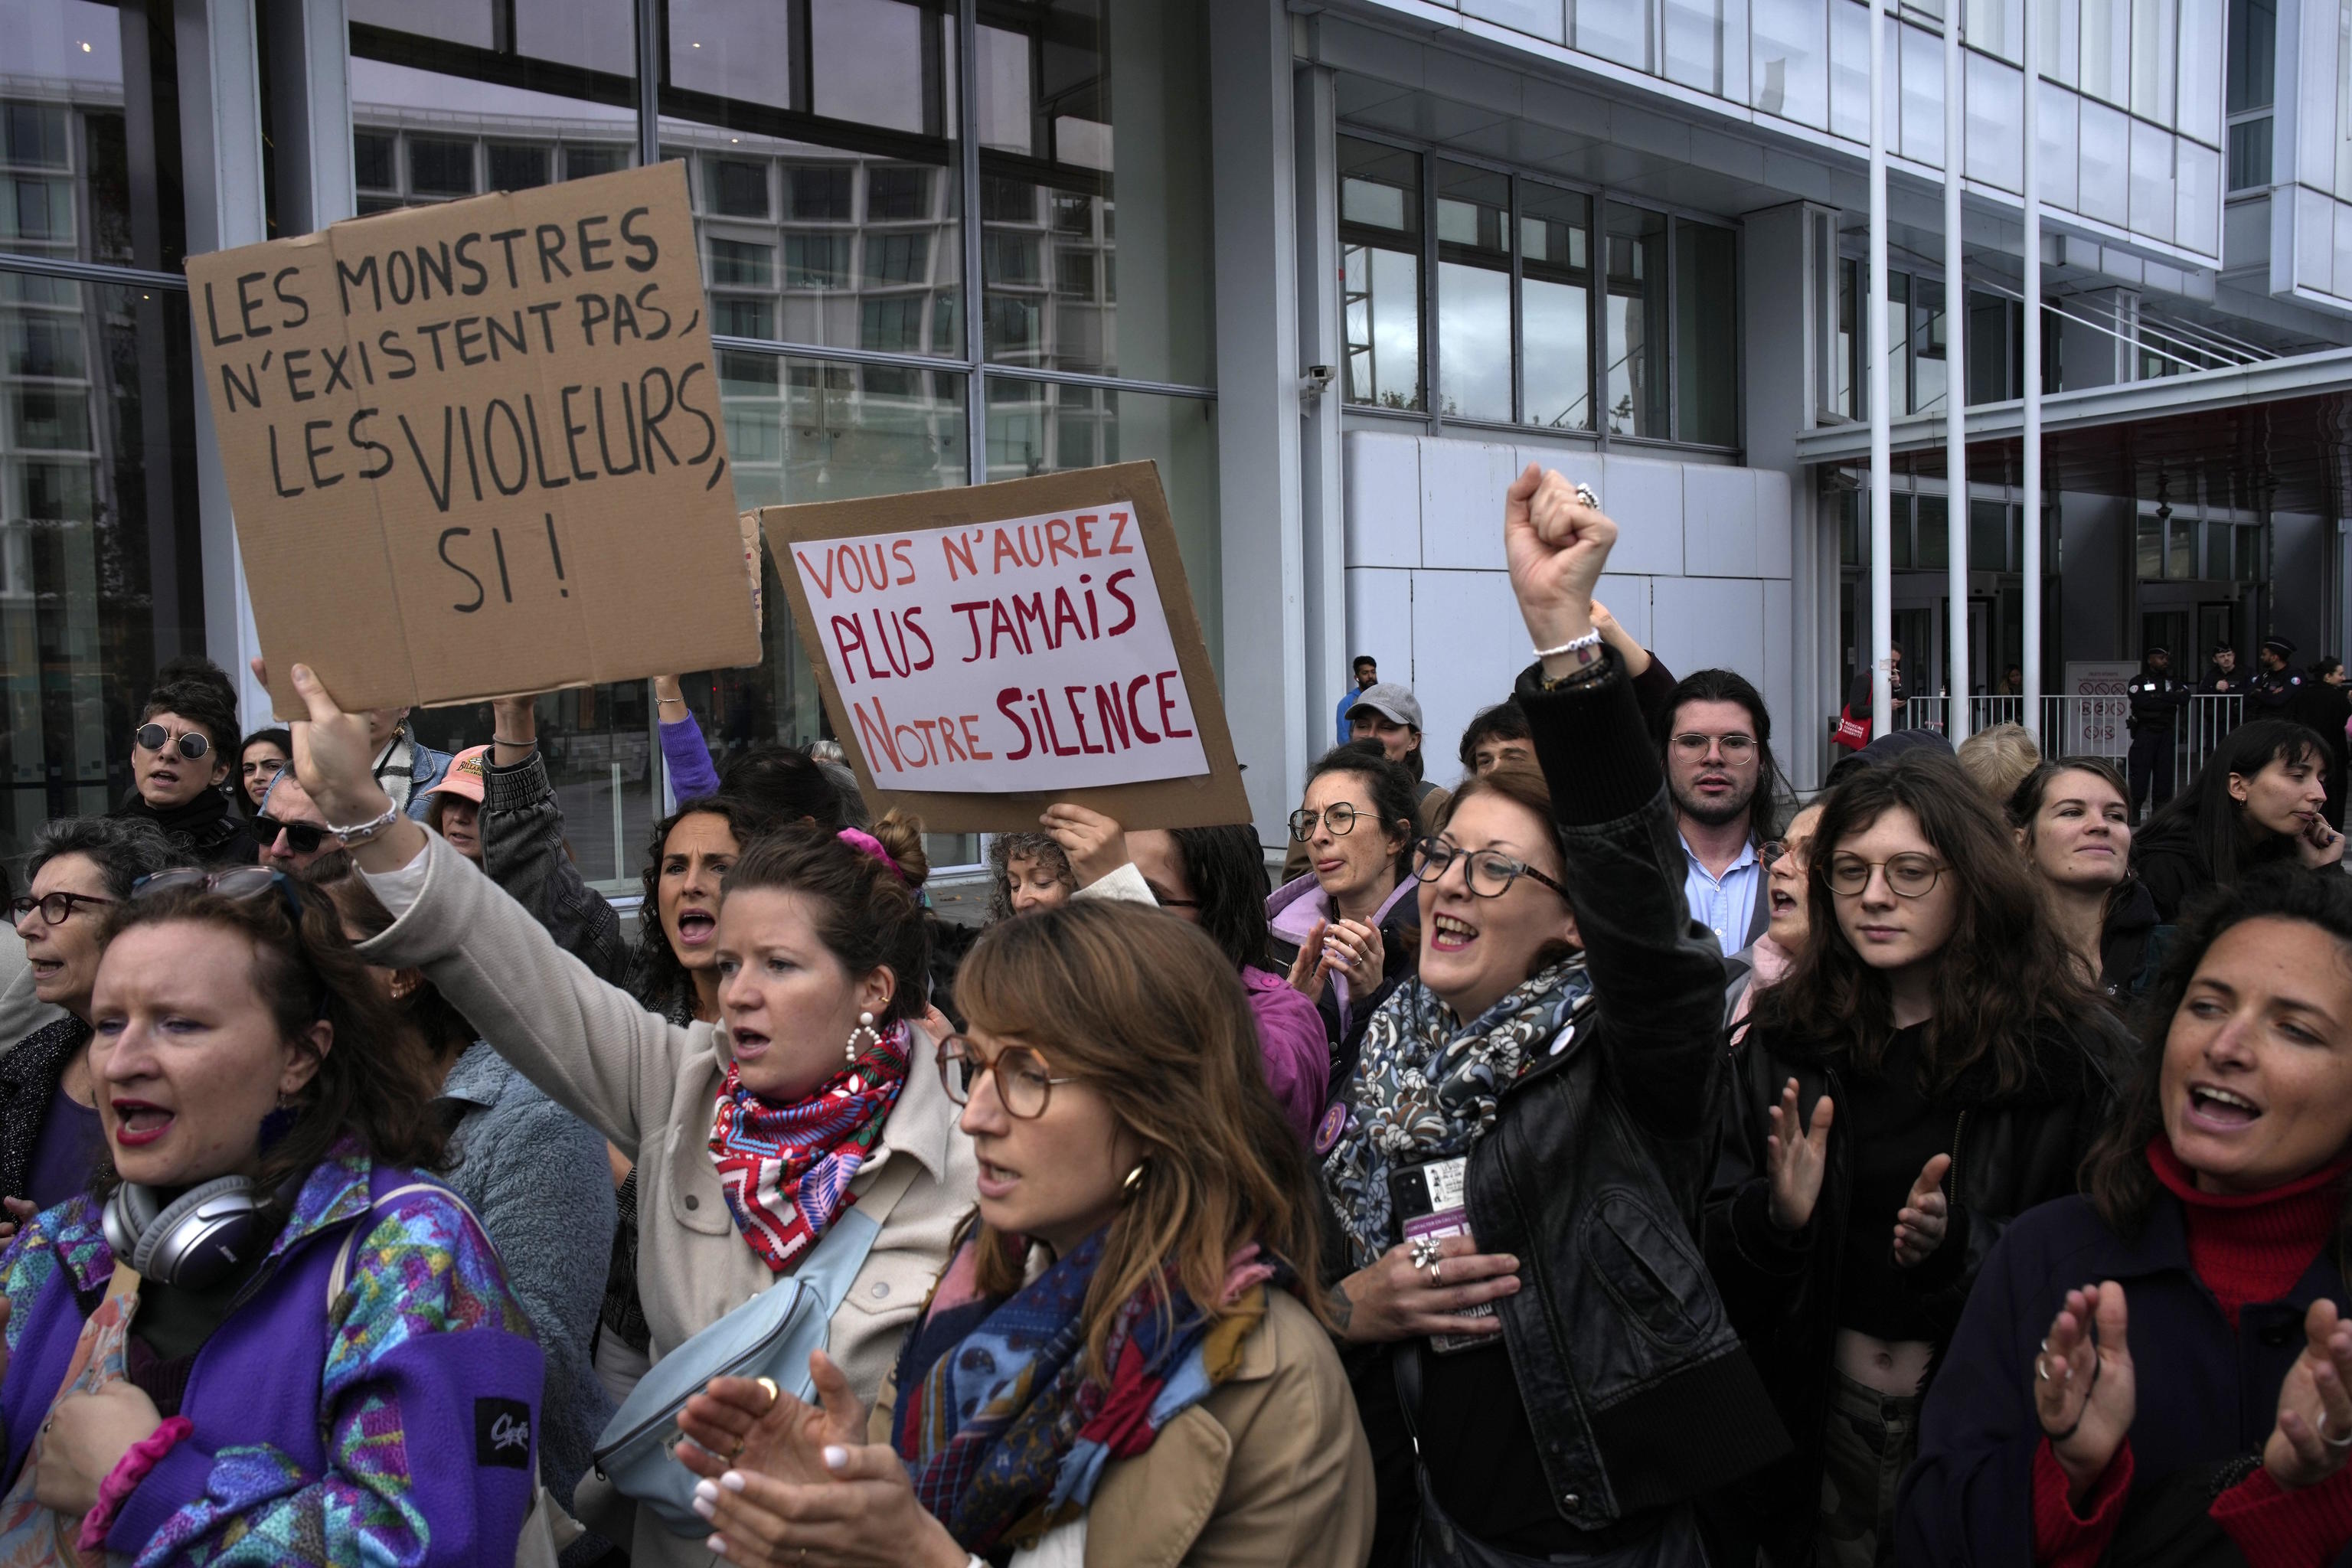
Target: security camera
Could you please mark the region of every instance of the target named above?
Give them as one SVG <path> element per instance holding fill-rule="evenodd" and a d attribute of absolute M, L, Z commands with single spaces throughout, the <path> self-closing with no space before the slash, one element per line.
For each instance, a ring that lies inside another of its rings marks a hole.
<path fill-rule="evenodd" d="M 1303 396 L 1318 397 L 1328 390 L 1335 378 L 1336 368 L 1328 364 L 1308 365 L 1299 382 L 1299 391 Z"/>

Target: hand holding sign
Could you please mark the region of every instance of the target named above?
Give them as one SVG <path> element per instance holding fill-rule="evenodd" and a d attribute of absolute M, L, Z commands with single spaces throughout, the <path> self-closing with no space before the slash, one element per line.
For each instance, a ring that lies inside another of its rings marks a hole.
<path fill-rule="evenodd" d="M 1122 826 L 1115 819 L 1076 804 L 1062 801 L 1047 808 L 1041 817 L 1041 825 L 1064 850 L 1078 886 L 1084 888 L 1102 879 L 1130 861 Z"/>
<path fill-rule="evenodd" d="M 628 679 L 667 668 L 736 666 L 759 658 L 683 170 L 670 164 L 373 217 L 305 237 L 189 258 L 186 268 L 205 376 L 262 642 L 314 666 L 352 710 L 480 699 L 505 690 Z M 279 686 L 278 711 L 299 713 L 290 686 Z"/>

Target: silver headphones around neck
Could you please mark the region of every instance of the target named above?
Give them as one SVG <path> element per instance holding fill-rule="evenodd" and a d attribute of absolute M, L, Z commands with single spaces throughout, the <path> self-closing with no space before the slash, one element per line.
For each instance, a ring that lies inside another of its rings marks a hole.
<path fill-rule="evenodd" d="M 248 1176 L 231 1174 L 203 1183 L 164 1205 L 153 1189 L 138 1184 L 123 1182 L 108 1199 L 102 1216 L 103 1234 L 117 1260 L 126 1261 L 142 1278 L 173 1287 L 200 1289 L 219 1280 L 245 1261 L 245 1254 L 257 1242 L 263 1200 Z"/>

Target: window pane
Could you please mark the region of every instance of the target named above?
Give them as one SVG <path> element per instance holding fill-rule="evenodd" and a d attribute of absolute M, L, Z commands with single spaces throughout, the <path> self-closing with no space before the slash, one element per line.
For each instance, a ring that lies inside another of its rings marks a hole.
<path fill-rule="evenodd" d="M 1721 0 L 1665 0 L 1664 14 L 1664 74 L 1670 79 L 1713 95 L 1722 92 L 1724 33 Z"/>
<path fill-rule="evenodd" d="M 1608 208 L 1606 245 L 1606 357 L 1605 395 L 1611 434 L 1667 438 L 1666 222 L 1664 215 L 1612 203 Z"/>
<path fill-rule="evenodd" d="M 2011 559 L 2009 544 L 2011 535 L 2010 509 L 2004 502 L 1971 500 L 1969 513 L 1969 564 L 1972 571 L 2005 572 L 2018 564 Z"/>
<path fill-rule="evenodd" d="M 123 8 L 76 0 L 0 5 L 0 249 L 58 258 L 121 263 L 160 270 L 179 270 L 184 251 L 174 33 L 170 7 Z M 143 144 L 131 146 L 134 121 Z M 164 84 L 161 96 L 150 89 L 151 80 Z M 126 115 L 127 102 L 142 112 Z"/>
<path fill-rule="evenodd" d="M 1754 106 L 1760 110 L 1819 129 L 1828 127 L 1827 16 L 1820 0 L 1750 0 L 1751 84 Z"/>
<path fill-rule="evenodd" d="M 1512 418 L 1512 364 L 1509 233 L 1509 181 L 1507 175 L 1440 160 L 1434 165 L 1438 251 L 1440 407 L 1450 417 L 1507 421 Z"/>
<path fill-rule="evenodd" d="M 1966 343 L 1967 356 L 1969 363 L 1968 397 L 1971 405 L 2001 401 L 2021 395 L 2011 375 L 2012 335 L 2021 329 L 2021 316 L 2008 301 L 1997 296 L 1971 292 Z"/>
<path fill-rule="evenodd" d="M 2241 582 L 2255 582 L 2261 578 L 2261 530 L 2254 528 L 2238 528 L 2233 531 L 2234 579 Z"/>
<path fill-rule="evenodd" d="M 2130 105 L 2135 113 L 2168 125 L 2173 122 L 2174 65 L 2179 45 L 2174 0 L 2132 0 L 2131 39 L 2132 75 Z"/>
<path fill-rule="evenodd" d="M 1626 5 L 1623 0 L 1574 0 L 1573 47 L 1640 70 L 1650 70 L 1647 5 Z"/>
<path fill-rule="evenodd" d="M 1399 409 L 1422 409 L 1420 258 L 1422 208 L 1419 155 L 1343 135 L 1338 139 L 1343 275 L 1343 331 L 1347 359 L 1345 397 L 1350 402 Z"/>
<path fill-rule="evenodd" d="M 2276 55 L 2276 0 L 2229 0 L 2225 84 L 2227 112 L 2234 114 L 2273 105 Z"/>
<path fill-rule="evenodd" d="M 1739 383 L 1737 318 L 1738 284 L 1733 231 L 1685 221 L 1677 223 L 1675 286 L 1678 334 L 1676 363 L 1677 439 L 1688 442 L 1729 446 L 1738 442 Z"/>
<path fill-rule="evenodd" d="M 2231 191 L 2270 185 L 2273 180 L 2273 117 L 2266 115 L 2230 126 L 2228 184 Z"/>
<path fill-rule="evenodd" d="M 965 351 L 959 302 L 962 252 L 954 107 L 957 18 L 952 5 L 923 7 L 896 0 L 822 0 L 805 9 L 738 0 L 665 0 L 668 75 L 660 92 L 664 152 L 692 158 L 698 174 L 694 195 L 715 320 L 727 316 L 721 296 L 740 300 L 740 318 L 773 322 L 766 336 L 793 342 L 960 357 Z M 748 250 L 774 256 L 774 270 L 752 277 L 732 262 Z M 808 18 L 805 35 L 794 34 L 794 15 Z"/>
<path fill-rule="evenodd" d="M 1943 283 L 1938 279 L 1915 279 L 1911 289 L 1911 367 L 1914 389 L 1912 406 L 1913 413 L 1927 413 L 1942 410 L 1948 387 L 1947 330 Z"/>
<path fill-rule="evenodd" d="M 0 859 L 21 856 L 37 828 L 52 816 L 105 813 L 130 785 L 131 735 L 158 662 L 173 654 L 205 647 L 194 472 L 189 325 L 184 294 L 0 273 Z"/>
<path fill-rule="evenodd" d="M 1524 180 L 1519 184 L 1523 354 L 1523 420 L 1529 425 L 1565 429 L 1591 429 L 1594 412 L 1591 391 L 1590 303 L 1591 198 Z"/>
<path fill-rule="evenodd" d="M 1188 581 L 1213 663 L 1222 664 L 1215 405 L 1213 401 L 1066 385 L 1054 386 L 992 375 L 987 387 L 987 472 L 992 480 L 1148 458 L 1158 462 Z"/>
<path fill-rule="evenodd" d="M 1206 16 L 1189 0 L 1007 0 L 984 16 L 977 94 L 984 175 L 1034 194 L 1019 216 L 982 214 L 985 222 L 1026 226 L 1018 232 L 1034 240 L 1048 226 L 1060 238 L 1034 276 L 999 275 L 991 264 L 1012 252 L 983 247 L 983 279 L 992 301 L 987 321 L 999 321 L 993 300 L 1021 301 L 1003 320 L 1035 321 L 1036 332 L 985 341 L 991 361 L 1208 385 L 1213 379 L 1213 330 L 1207 289 L 1212 269 L 1209 172 L 1202 130 L 1208 119 Z M 1112 291 L 1121 240 L 1130 255 L 1123 291 Z"/>
<path fill-rule="evenodd" d="M 1919 569 L 1947 570 L 1949 563 L 1949 536 L 1947 499 L 1943 497 L 1921 494 L 1915 498 L 1916 547 L 1915 563 Z"/>
<path fill-rule="evenodd" d="M 2142 514 L 2136 521 L 2136 569 L 2137 577 L 2143 581 L 2160 581 L 2164 574 L 2163 547 L 2164 543 L 2162 524 L 2151 515 Z"/>
<path fill-rule="evenodd" d="M 635 164 L 635 21 L 627 0 L 587 0 L 558 7 L 558 0 L 520 0 L 501 12 L 501 0 L 351 0 L 351 87 L 358 211 L 364 216 L 417 203 L 458 198 L 487 189 L 520 190 L 546 184 L 560 168 L 568 179 L 630 167 Z"/>
<path fill-rule="evenodd" d="M 718 366 L 738 504 L 741 509 L 958 487 L 967 481 L 965 376 L 960 373 L 834 363 L 749 352 L 721 352 Z M 759 666 L 685 675 L 681 689 L 719 764 L 751 747 L 773 742 L 803 746 L 832 732 L 772 558 L 763 561 L 763 658 Z M 976 861 L 977 841 L 967 836 L 931 836 L 926 844 L 936 867 Z"/>
<path fill-rule="evenodd" d="M 2173 515 L 2166 523 L 2168 539 L 2166 577 L 2178 580 L 2191 579 L 2195 574 L 2196 563 L 2195 543 L 2195 524 L 2190 519 Z"/>
<path fill-rule="evenodd" d="M 2225 582 L 2231 580 L 2232 563 L 2232 537 L 2236 531 L 2232 526 L 2225 523 L 2212 523 L 2206 526 L 2204 566 L 2201 575 L 2210 580 Z"/>

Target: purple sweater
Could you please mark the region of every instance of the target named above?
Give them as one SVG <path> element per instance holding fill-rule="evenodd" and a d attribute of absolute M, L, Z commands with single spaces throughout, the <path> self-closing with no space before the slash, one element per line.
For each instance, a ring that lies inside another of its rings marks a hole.
<path fill-rule="evenodd" d="M 659 739 L 668 770 L 672 794 L 678 803 L 704 798 L 718 793 L 719 779 L 709 748 L 696 719 L 689 710 L 684 718 L 675 722 L 661 722 L 658 726 Z"/>
<path fill-rule="evenodd" d="M 126 1499 L 106 1545 L 144 1568 L 166 1564 L 509 1564 L 534 1492 L 542 1359 L 489 1243 L 461 1205 L 437 1183 L 370 1210 L 372 1199 L 425 1179 L 371 1162 L 347 1143 L 310 1173 L 254 1293 L 197 1352 L 179 1411 L 194 1426 Z M 30 1220 L 0 1258 L 0 1281 L 12 1306 L 0 1410 L 7 1454 L 1 1485 L 14 1481 L 53 1400 L 89 1308 L 103 1292 L 114 1267 L 92 1199 L 80 1195 Z M 353 1240 L 354 1221 L 366 1225 L 365 1244 L 352 1247 L 347 1286 L 330 1306 L 326 1290 L 335 1260 Z"/>
<path fill-rule="evenodd" d="M 1240 973 L 1255 1019 L 1266 1083 L 1302 1142 L 1310 1144 L 1328 1091 L 1329 1060 L 1324 1024 L 1315 1005 L 1280 975 L 1255 966 L 1244 966 Z"/>

